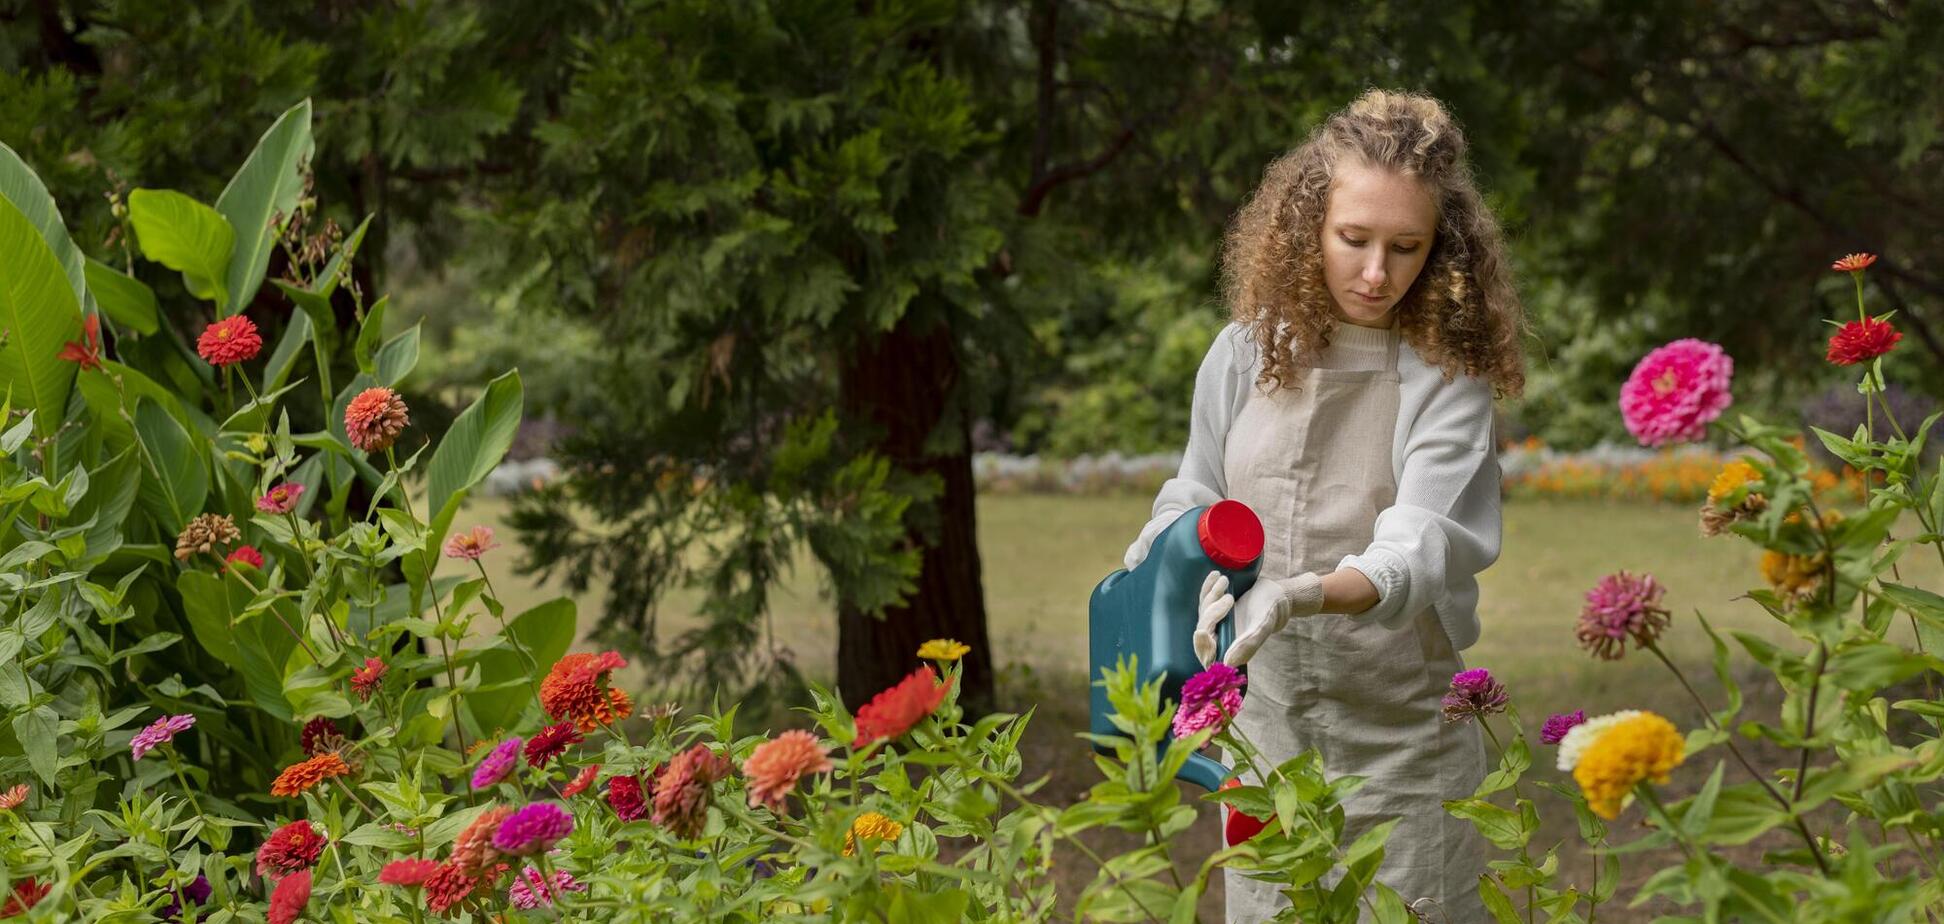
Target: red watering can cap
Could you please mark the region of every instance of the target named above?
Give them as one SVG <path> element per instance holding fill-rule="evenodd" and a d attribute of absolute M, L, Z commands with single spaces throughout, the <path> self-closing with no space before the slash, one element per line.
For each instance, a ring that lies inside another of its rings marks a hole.
<path fill-rule="evenodd" d="M 1248 506 L 1238 501 L 1225 499 L 1210 506 L 1201 514 L 1197 528 L 1198 537 L 1203 550 L 1219 567 L 1232 570 L 1246 567 L 1260 557 L 1264 544 L 1264 530 L 1258 518 Z"/>

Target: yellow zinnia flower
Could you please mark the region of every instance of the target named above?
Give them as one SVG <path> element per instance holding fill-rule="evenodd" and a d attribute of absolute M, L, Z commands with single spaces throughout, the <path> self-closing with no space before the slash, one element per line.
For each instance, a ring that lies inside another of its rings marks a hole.
<path fill-rule="evenodd" d="M 922 659 L 942 661 L 956 661 L 971 650 L 968 646 L 954 639 L 933 639 L 922 644 L 916 655 Z"/>
<path fill-rule="evenodd" d="M 869 838 L 881 841 L 892 841 L 897 839 L 904 829 L 902 824 L 880 813 L 874 812 L 866 812 L 855 821 L 846 837 L 846 843 L 843 853 L 847 856 L 854 854 L 857 839 Z"/>
<path fill-rule="evenodd" d="M 1740 458 L 1727 463 L 1714 478 L 1707 492 L 1708 500 L 1713 503 L 1718 503 L 1750 483 L 1759 480 L 1761 473 L 1752 465 Z"/>
<path fill-rule="evenodd" d="M 1573 770 L 1574 779 L 1580 786 L 1592 811 L 1603 818 L 1611 820 L 1619 815 L 1625 798 L 1641 782 L 1667 783 L 1671 770 L 1684 760 L 1684 738 L 1670 721 L 1650 712 L 1644 712 L 1612 725 L 1587 745 Z"/>

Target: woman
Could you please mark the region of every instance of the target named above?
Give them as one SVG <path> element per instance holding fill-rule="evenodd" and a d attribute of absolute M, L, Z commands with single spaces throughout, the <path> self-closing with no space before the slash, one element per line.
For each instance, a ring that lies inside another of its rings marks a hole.
<path fill-rule="evenodd" d="M 1228 497 L 1254 508 L 1267 532 L 1261 580 L 1235 600 L 1217 574 L 1205 586 L 1197 652 L 1212 658 L 1214 623 L 1232 611 L 1238 634 L 1224 660 L 1250 664 L 1247 695 L 1236 723 L 1275 765 L 1313 747 L 1332 776 L 1356 774 L 1369 781 L 1347 799 L 1345 844 L 1375 823 L 1398 817 L 1378 878 L 1431 921 L 1485 920 L 1477 889 L 1484 862 L 1481 840 L 1466 822 L 1447 816 L 1441 801 L 1469 796 L 1486 773 L 1484 747 L 1476 724 L 1442 722 L 1439 699 L 1479 633 L 1476 575 L 1499 555 L 1501 515 L 1492 400 L 1523 390 L 1523 311 L 1513 286 L 1498 223 L 1484 204 L 1465 160 L 1464 137 L 1438 101 L 1422 96 L 1372 90 L 1317 128 L 1302 145 L 1274 162 L 1226 236 L 1223 277 L 1233 320 L 1216 338 L 1196 377 L 1188 445 L 1179 475 L 1162 486 L 1150 521 L 1125 555 L 1130 568 L 1143 559 L 1153 538 L 1183 511 Z M 1287 904 L 1274 886 L 1232 871 L 1226 877 L 1229 922 L 1266 920 Z"/>

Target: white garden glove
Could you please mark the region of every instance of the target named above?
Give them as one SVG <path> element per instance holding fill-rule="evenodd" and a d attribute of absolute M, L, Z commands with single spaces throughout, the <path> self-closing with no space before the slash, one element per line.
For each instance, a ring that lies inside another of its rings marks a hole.
<path fill-rule="evenodd" d="M 1271 636 L 1285 627 L 1290 619 L 1313 616 L 1320 612 L 1323 601 L 1322 577 L 1313 572 L 1279 580 L 1259 580 L 1235 602 L 1236 638 L 1222 660 L 1232 667 L 1239 667 L 1246 663 Z"/>
<path fill-rule="evenodd" d="M 1193 648 L 1198 659 L 1205 668 L 1215 659 L 1217 645 L 1216 631 L 1220 622 L 1234 606 L 1234 597 L 1228 593 L 1229 581 L 1220 570 L 1210 571 L 1204 581 L 1199 597 L 1197 626 L 1193 635 Z"/>

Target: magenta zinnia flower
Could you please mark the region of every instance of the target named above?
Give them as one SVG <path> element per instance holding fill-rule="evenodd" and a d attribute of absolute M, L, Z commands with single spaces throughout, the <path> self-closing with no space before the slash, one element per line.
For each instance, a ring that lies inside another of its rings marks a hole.
<path fill-rule="evenodd" d="M 1479 668 L 1459 672 L 1452 677 L 1450 688 L 1442 699 L 1442 713 L 1448 723 L 1503 712 L 1508 699 L 1504 686 L 1493 678 L 1488 669 Z"/>
<path fill-rule="evenodd" d="M 544 851 L 572 831 L 573 817 L 552 802 L 530 804 L 514 812 L 501 823 L 491 840 L 493 848 L 508 855 L 528 855 Z"/>
<path fill-rule="evenodd" d="M 506 777 L 516 764 L 524 740 L 518 736 L 513 736 L 500 744 L 479 763 L 471 779 L 471 788 L 482 789 L 495 785 Z"/>
<path fill-rule="evenodd" d="M 1690 337 L 1667 344 L 1647 354 L 1634 368 L 1621 390 L 1620 407 L 1626 427 L 1643 446 L 1698 440 L 1705 434 L 1706 426 L 1733 402 L 1729 388 L 1733 370 L 1733 360 L 1718 345 Z"/>
<path fill-rule="evenodd" d="M 1247 678 L 1226 663 L 1216 662 L 1189 679 L 1183 686 L 1182 699 L 1173 719 L 1172 730 L 1175 737 L 1184 738 L 1206 729 L 1221 731 L 1238 714 L 1242 704 L 1242 690 Z"/>
<path fill-rule="evenodd" d="M 1548 745 L 1557 745 L 1571 729 L 1585 722 L 1586 718 L 1583 710 L 1575 710 L 1574 712 L 1551 715 L 1542 726 L 1541 742 Z"/>
<path fill-rule="evenodd" d="M 523 869 L 508 890 L 508 897 L 515 907 L 522 910 L 533 910 L 552 905 L 557 894 L 563 891 L 576 892 L 585 890 L 585 886 L 576 881 L 566 870 L 554 870 L 550 888 L 542 872 L 530 866 Z"/>
<path fill-rule="evenodd" d="M 133 759 L 138 761 L 144 757 L 147 752 L 163 744 L 170 743 L 175 735 L 191 728 L 195 723 L 195 717 L 190 714 L 169 716 L 165 715 L 134 736 L 130 744 Z"/>
<path fill-rule="evenodd" d="M 292 512 L 306 489 L 303 484 L 294 482 L 285 482 L 270 489 L 267 493 L 256 500 L 255 505 L 258 511 L 275 514 L 286 514 Z"/>
<path fill-rule="evenodd" d="M 1669 611 L 1660 604 L 1664 589 L 1651 574 L 1634 575 L 1623 570 L 1601 579 L 1585 596 L 1586 602 L 1580 615 L 1576 633 L 1583 647 L 1605 660 L 1619 659 L 1624 653 L 1626 640 L 1630 635 L 1640 647 L 1651 646 L 1669 623 Z"/>

